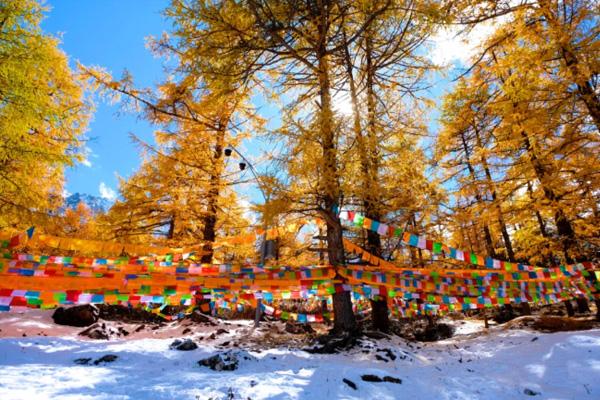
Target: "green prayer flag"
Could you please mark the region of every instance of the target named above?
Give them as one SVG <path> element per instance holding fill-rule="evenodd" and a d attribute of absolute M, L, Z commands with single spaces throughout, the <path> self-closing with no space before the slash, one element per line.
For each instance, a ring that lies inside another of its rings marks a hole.
<path fill-rule="evenodd" d="M 475 253 L 470 253 L 470 260 L 472 264 L 477 265 L 477 257 Z"/>
<path fill-rule="evenodd" d="M 61 302 L 65 300 L 66 298 L 66 293 L 62 292 L 56 292 L 58 293 L 54 293 L 53 296 L 54 300 L 58 301 L 56 302 Z"/>
<path fill-rule="evenodd" d="M 43 303 L 42 299 L 36 298 L 31 298 L 27 299 L 27 304 L 30 305 L 41 305 Z"/>
<path fill-rule="evenodd" d="M 364 216 L 360 215 L 357 214 L 354 219 L 354 224 L 357 226 L 362 227 L 364 223 Z"/>

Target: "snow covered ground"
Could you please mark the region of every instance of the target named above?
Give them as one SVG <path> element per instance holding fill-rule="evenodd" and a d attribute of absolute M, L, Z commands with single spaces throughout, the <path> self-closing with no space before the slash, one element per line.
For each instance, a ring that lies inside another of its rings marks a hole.
<path fill-rule="evenodd" d="M 198 365 L 197 361 L 223 351 L 222 342 L 229 342 L 228 349 L 235 343 L 254 338 L 253 343 L 260 343 L 262 332 L 251 332 L 247 322 L 212 328 L 225 328 L 230 331 L 211 339 L 206 331 L 191 334 L 200 347 L 191 351 L 170 350 L 171 338 L 140 337 L 126 340 L 98 341 L 85 340 L 63 331 L 57 336 L 22 337 L 4 334 L 0 341 L 0 399 L 245 399 L 529 399 L 600 399 L 600 330 L 547 334 L 522 330 L 506 330 L 496 327 L 483 334 L 476 323 L 464 324 L 453 339 L 434 343 L 409 343 L 399 338 L 388 340 L 365 340 L 363 344 L 345 353 L 329 355 L 317 355 L 281 346 L 261 351 L 254 345 L 240 350 L 240 362 L 238 370 L 218 372 Z M 108 354 L 119 357 L 113 362 L 78 366 L 74 361 L 81 358 L 97 359 Z M 367 374 L 400 378 L 402 383 L 362 381 L 361 376 Z M 47 322 L 38 318 L 23 328 L 42 329 Z M 5 333 L 10 324 L 6 316 L 0 323 Z M 356 391 L 343 382 L 344 377 L 357 385 Z M 12 325 L 22 325 L 23 321 L 13 321 Z"/>

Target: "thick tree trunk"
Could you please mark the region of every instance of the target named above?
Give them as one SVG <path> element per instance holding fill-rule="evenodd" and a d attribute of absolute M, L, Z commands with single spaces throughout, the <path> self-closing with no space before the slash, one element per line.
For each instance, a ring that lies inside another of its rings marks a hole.
<path fill-rule="evenodd" d="M 262 315 L 262 299 L 258 299 L 257 301 L 257 305 L 255 311 L 254 328 L 256 328 L 259 326 Z"/>
<path fill-rule="evenodd" d="M 167 235 L 167 239 L 172 239 L 174 238 L 175 224 L 175 216 L 172 216 L 171 220 L 169 222 L 169 227 Z"/>
<path fill-rule="evenodd" d="M 213 244 L 216 238 L 215 230 L 216 224 L 216 212 L 217 210 L 216 206 L 216 202 L 209 199 L 208 204 L 208 211 L 209 215 L 204 218 L 203 237 L 205 243 L 202 249 L 203 253 L 201 257 L 201 263 L 212 263 L 213 255 Z"/>
<path fill-rule="evenodd" d="M 333 113 L 331 99 L 331 84 L 329 74 L 328 56 L 325 47 L 324 39 L 317 51 L 319 72 L 318 76 L 320 103 L 320 136 L 321 140 L 323 169 L 320 184 L 320 191 L 323 197 L 324 208 L 323 212 L 327 226 L 327 243 L 329 263 L 336 268 L 343 266 L 345 262 L 344 254 L 342 226 L 338 216 L 333 210 L 338 204 L 340 193 L 337 166 L 337 155 L 333 125 Z M 350 292 L 344 291 L 339 285 L 333 297 L 334 321 L 333 332 L 338 333 L 353 332 L 357 330 L 357 323 L 353 312 Z M 320 23 L 320 33 L 327 32 L 325 15 L 322 15 Z M 336 272 L 336 278 L 340 278 Z"/>
<path fill-rule="evenodd" d="M 213 169 L 210 178 L 210 185 L 207 198 L 207 212 L 204 218 L 203 235 L 204 244 L 202 248 L 203 253 L 199 262 L 208 264 L 212 263 L 214 250 L 213 249 L 214 242 L 216 238 L 216 231 L 218 203 L 220 192 L 221 176 L 223 164 L 223 153 L 225 137 L 225 133 L 228 123 L 228 119 L 216 133 L 216 140 L 213 155 Z M 201 308 L 210 303 L 210 299 L 196 298 L 196 305 Z"/>
<path fill-rule="evenodd" d="M 387 293 L 380 293 L 381 299 L 375 300 L 371 299 L 370 303 L 372 311 L 372 324 L 374 329 L 384 332 L 389 332 L 390 327 L 388 303 L 387 298 Z M 381 240 L 378 234 L 369 230 L 367 233 L 367 250 L 372 254 L 378 257 L 382 257 L 381 250 Z M 369 218 L 379 219 L 375 216 Z M 368 215 L 373 215 L 372 213 Z"/>
<path fill-rule="evenodd" d="M 376 186 L 379 180 L 379 174 L 380 164 L 378 147 L 379 145 L 377 133 L 376 122 L 377 111 L 376 108 L 376 100 L 374 88 L 375 82 L 375 68 L 373 63 L 372 42 L 371 36 L 368 29 L 365 33 L 365 65 L 367 104 L 367 138 L 366 145 L 363 149 L 368 160 L 368 170 L 365 171 L 364 184 L 365 189 L 364 198 L 365 215 L 374 220 L 381 220 L 381 214 L 375 197 L 378 190 Z M 372 320 L 373 328 L 385 332 L 389 332 L 390 328 L 388 303 L 387 298 L 387 293 L 380 293 L 381 299 L 377 300 L 371 300 L 372 316 Z M 378 257 L 382 257 L 381 239 L 378 233 L 368 230 L 367 233 L 367 243 L 369 251 Z"/>
<path fill-rule="evenodd" d="M 354 333 L 357 329 L 357 325 L 352 306 L 351 296 L 350 292 L 346 291 L 340 286 L 336 284 L 336 291 L 332 296 L 333 304 L 334 320 L 333 333 Z M 327 231 L 327 239 L 329 263 L 335 267 L 344 266 L 344 257 L 342 227 L 338 216 L 331 211 L 328 216 Z M 336 272 L 336 279 L 341 280 L 341 278 Z"/>
<path fill-rule="evenodd" d="M 372 299 L 370 301 L 372 312 L 371 316 L 373 328 L 382 332 L 389 332 L 390 328 L 389 311 L 387 297 L 387 293 L 380 293 L 381 299 L 376 300 Z M 368 231 L 367 234 L 367 248 L 370 253 L 378 257 L 382 257 L 381 250 L 381 241 L 379 236 L 376 232 Z"/>
<path fill-rule="evenodd" d="M 486 252 L 488 257 L 496 258 L 496 254 L 491 233 L 488 225 L 484 223 L 483 227 L 484 235 L 484 239 L 486 247 Z"/>
<path fill-rule="evenodd" d="M 584 298 L 582 298 L 578 297 L 577 299 L 576 297 L 577 311 L 578 313 L 583 314 L 588 313 L 591 311 L 589 307 L 588 301 Z"/>
<path fill-rule="evenodd" d="M 223 162 L 223 151 L 225 144 L 225 132 L 228 124 L 228 120 L 227 123 L 222 124 L 216 134 L 216 139 L 213 157 L 213 170 L 210 179 L 210 187 L 208 192 L 206 217 L 204 218 L 203 237 L 204 242 L 203 251 L 201 258 L 201 263 L 212 263 L 213 255 L 214 252 L 213 247 L 216 236 L 216 231 L 218 203 L 220 192 L 221 177 Z"/>
<path fill-rule="evenodd" d="M 570 300 L 568 300 L 563 302 L 565 306 L 567 313 L 567 314 L 569 317 L 573 317 L 575 314 L 575 312 L 572 304 Z"/>
<path fill-rule="evenodd" d="M 510 236 L 504 218 L 500 202 L 498 200 L 496 186 L 494 181 L 486 158 L 482 156 L 481 159 L 489 189 L 491 193 L 494 206 L 496 210 L 498 222 L 505 246 L 508 261 L 515 263 L 515 256 Z M 521 310 L 523 315 L 527 315 L 531 314 L 529 303 L 525 302 L 522 306 Z M 483 145 L 479 132 L 475 131 L 477 142 L 479 147 L 483 147 Z M 509 304 L 504 306 L 512 312 L 512 305 Z"/>
<path fill-rule="evenodd" d="M 389 309 L 388 306 L 387 297 L 381 296 L 384 298 L 376 300 L 371 300 L 370 302 L 372 310 L 372 321 L 373 329 L 383 332 L 388 333 L 390 330 Z"/>

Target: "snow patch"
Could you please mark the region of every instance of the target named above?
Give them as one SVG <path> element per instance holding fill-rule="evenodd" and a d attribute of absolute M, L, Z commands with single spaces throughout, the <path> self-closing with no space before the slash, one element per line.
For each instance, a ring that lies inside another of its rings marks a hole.
<path fill-rule="evenodd" d="M 239 399 L 390 399 L 404 398 L 469 399 L 503 399 L 526 398 L 525 389 L 541 393 L 541 398 L 566 399 L 596 399 L 600 393 L 600 330 L 546 334 L 521 330 L 513 331 L 492 329 L 475 337 L 462 335 L 437 343 L 410 343 L 398 338 L 370 342 L 344 353 L 328 355 L 312 355 L 298 349 L 278 348 L 247 352 L 249 357 L 240 357 L 238 370 L 218 372 L 198 365 L 198 361 L 221 352 L 215 343 L 199 341 L 199 348 L 188 352 L 169 350 L 170 338 L 91 342 L 70 338 L 46 337 L 0 339 L 0 398 L 4 400 L 32 398 L 41 399 L 59 398 L 96 399 Z M 118 355 L 116 361 L 98 366 L 78 366 L 73 361 L 79 358 L 97 358 L 107 354 Z M 389 382 L 365 382 L 360 377 L 365 374 L 394 377 L 402 380 L 401 384 Z M 375 354 L 383 348 L 390 349 L 397 357 L 386 362 L 375 358 Z M 346 377 L 357 385 L 356 391 L 341 381 Z M 476 326 L 467 325 L 462 332 L 473 332 Z"/>

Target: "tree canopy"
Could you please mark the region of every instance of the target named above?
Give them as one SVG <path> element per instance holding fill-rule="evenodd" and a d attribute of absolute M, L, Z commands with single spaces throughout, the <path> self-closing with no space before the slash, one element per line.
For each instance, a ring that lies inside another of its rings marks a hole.
<path fill-rule="evenodd" d="M 82 140 L 91 111 L 90 104 L 84 99 L 84 85 L 69 67 L 67 57 L 59 48 L 59 40 L 43 33 L 39 27 L 44 10 L 35 0 L 10 0 L 0 3 L 0 129 L 2 133 L 0 137 L 0 226 L 9 227 L 23 226 L 47 219 L 48 214 L 55 212 L 62 199 L 63 171 L 65 166 L 71 166 L 84 157 Z"/>

